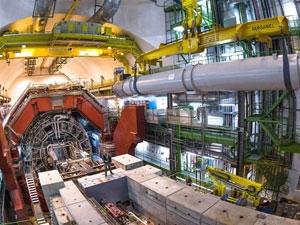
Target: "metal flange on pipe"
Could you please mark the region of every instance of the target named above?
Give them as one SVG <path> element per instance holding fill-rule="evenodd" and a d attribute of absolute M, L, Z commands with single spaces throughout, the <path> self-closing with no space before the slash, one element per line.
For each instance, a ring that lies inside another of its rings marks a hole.
<path fill-rule="evenodd" d="M 264 90 L 276 90 L 299 89 L 300 85 L 299 64 L 299 55 L 291 53 L 288 57 L 288 65 L 282 56 L 275 55 L 271 56 L 252 58 L 228 62 L 224 62 L 209 64 L 203 64 L 191 65 L 184 68 L 162 72 L 150 75 L 140 76 L 136 78 L 132 77 L 124 81 L 117 82 L 113 87 L 114 93 L 119 97 L 123 97 L 137 95 L 164 95 L 168 93 L 181 93 L 189 91 L 201 92 L 218 91 L 241 91 Z M 285 72 L 287 65 L 289 69 L 288 77 Z"/>

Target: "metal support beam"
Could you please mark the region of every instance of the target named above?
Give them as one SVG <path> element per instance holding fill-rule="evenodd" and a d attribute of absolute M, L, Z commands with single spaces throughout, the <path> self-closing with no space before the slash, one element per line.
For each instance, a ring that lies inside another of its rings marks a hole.
<path fill-rule="evenodd" d="M 27 58 L 25 61 L 25 72 L 28 76 L 32 76 L 34 73 L 36 65 L 36 58 Z"/>
<path fill-rule="evenodd" d="M 297 11 L 298 17 L 299 19 L 300 17 L 300 0 L 294 0 L 295 6 Z"/>
<path fill-rule="evenodd" d="M 173 96 L 170 92 L 168 95 L 167 93 L 167 109 L 172 109 L 173 107 Z"/>
<path fill-rule="evenodd" d="M 245 92 L 241 91 L 239 91 L 238 94 L 238 136 L 237 155 L 237 175 L 239 176 L 243 176 L 244 174 L 244 163 L 245 143 L 245 116 L 246 112 L 245 107 Z"/>
<path fill-rule="evenodd" d="M 63 65 L 67 63 L 68 58 L 64 57 L 58 57 L 54 59 L 51 65 L 48 70 L 49 74 L 54 74 L 59 71 L 62 67 Z"/>
<path fill-rule="evenodd" d="M 170 167 L 170 171 L 173 177 L 174 176 L 175 178 L 176 174 L 176 147 L 175 149 L 173 145 L 174 133 L 172 128 L 170 128 L 169 130 L 168 128 L 169 140 L 169 159 Z"/>

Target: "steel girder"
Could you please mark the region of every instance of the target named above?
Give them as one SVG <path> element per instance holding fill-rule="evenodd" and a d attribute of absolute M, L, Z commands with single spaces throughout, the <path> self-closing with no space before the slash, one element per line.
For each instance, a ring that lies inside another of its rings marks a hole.
<path fill-rule="evenodd" d="M 0 59 L 26 58 L 27 57 L 121 57 L 128 53 L 134 56 L 138 56 L 141 52 L 134 40 L 127 37 L 123 37 L 107 35 L 97 34 L 71 33 L 21 33 L 19 34 L 9 34 L 0 37 Z M 55 45 L 51 45 L 54 41 Z M 72 46 L 68 45 L 72 42 Z"/>

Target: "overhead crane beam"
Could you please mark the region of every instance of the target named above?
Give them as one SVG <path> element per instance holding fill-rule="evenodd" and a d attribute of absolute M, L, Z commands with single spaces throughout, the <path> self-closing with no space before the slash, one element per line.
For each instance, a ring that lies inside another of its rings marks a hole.
<path fill-rule="evenodd" d="M 31 34 L 15 34 L 5 35 L 0 37 L 0 59 L 26 58 L 27 57 L 80 57 L 89 56 L 91 57 L 112 56 L 120 54 L 121 56 L 125 54 L 130 53 L 135 56 L 139 55 L 141 52 L 135 41 L 127 37 L 121 37 L 96 34 L 72 33 L 44 33 L 35 34 L 29 33 Z M 96 54 L 88 53 L 84 56 L 83 52 L 80 56 L 79 50 L 92 50 L 110 54 Z M 73 43 L 72 47 L 64 47 L 71 42 Z M 51 46 L 51 42 L 56 39 L 55 44 L 52 48 Z M 26 48 L 22 48 L 25 44 Z"/>
<path fill-rule="evenodd" d="M 60 67 L 61 69 L 64 63 L 65 65 L 67 62 L 67 58 L 62 58 L 56 57 L 56 59 L 55 57 L 51 63 L 50 67 L 48 69 L 49 73 L 51 74 L 59 71 Z M 70 19 L 74 10 L 78 3 L 78 0 L 74 0 L 70 7 L 66 13 L 65 16 L 62 20 L 62 21 L 66 21 Z M 47 60 L 47 57 L 44 57 L 40 67 L 42 71 L 42 68 L 43 70 L 45 64 Z M 55 42 L 55 40 L 53 40 L 51 44 L 51 46 L 54 46 Z"/>
<path fill-rule="evenodd" d="M 252 40 L 268 43 L 271 41 L 270 37 L 273 36 L 286 35 L 289 31 L 287 18 L 282 16 L 256 21 L 254 21 L 226 28 L 216 27 L 210 31 L 201 33 L 196 37 L 191 37 L 171 44 L 163 45 L 157 49 L 150 51 L 139 56 L 137 60 L 138 63 L 144 64 L 155 62 L 163 57 L 179 54 L 185 54 L 201 52 L 206 48 L 211 47 L 222 44 L 239 41 Z"/>
<path fill-rule="evenodd" d="M 35 46 L 37 47 L 32 47 L 24 49 L 19 50 L 18 48 L 11 48 L 6 51 L 3 55 L 2 59 L 28 58 L 47 57 L 63 57 L 67 58 L 74 57 L 111 57 L 115 54 L 113 51 L 106 48 L 79 47 L 73 46 L 74 47 L 56 46 L 52 47 L 46 46 Z"/>

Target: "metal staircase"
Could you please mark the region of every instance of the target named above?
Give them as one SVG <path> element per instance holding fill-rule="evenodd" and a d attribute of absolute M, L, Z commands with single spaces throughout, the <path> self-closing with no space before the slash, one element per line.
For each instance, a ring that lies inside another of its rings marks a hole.
<path fill-rule="evenodd" d="M 30 173 L 26 173 L 25 176 L 27 187 L 30 197 L 32 205 L 33 206 L 32 209 L 34 209 L 34 214 L 38 225 L 49 225 L 44 216 L 41 208 L 40 203 L 38 196 L 37 190 L 36 190 L 34 178 L 32 174 Z"/>

